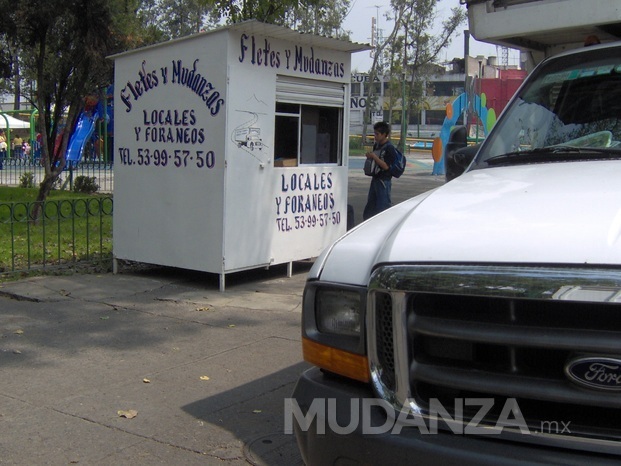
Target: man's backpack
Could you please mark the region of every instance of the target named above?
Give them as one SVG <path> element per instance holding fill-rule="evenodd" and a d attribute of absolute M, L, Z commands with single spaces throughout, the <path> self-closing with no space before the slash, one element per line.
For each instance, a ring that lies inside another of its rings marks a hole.
<path fill-rule="evenodd" d="M 395 150 L 395 159 L 393 163 L 389 168 L 390 172 L 393 177 L 398 178 L 403 174 L 406 166 L 407 161 L 405 157 L 401 151 L 397 147 L 393 146 Z"/>

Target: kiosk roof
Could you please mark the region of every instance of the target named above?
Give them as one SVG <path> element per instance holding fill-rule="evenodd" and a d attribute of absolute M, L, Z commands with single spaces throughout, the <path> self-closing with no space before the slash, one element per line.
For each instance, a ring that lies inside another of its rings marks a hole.
<path fill-rule="evenodd" d="M 156 44 L 151 45 L 113 55 L 107 58 L 114 59 L 148 49 L 186 40 L 200 36 L 207 35 L 226 30 L 241 31 L 245 31 L 251 34 L 258 34 L 267 37 L 290 41 L 294 41 L 298 43 L 334 50 L 353 53 L 373 49 L 369 44 L 357 43 L 339 39 L 307 33 L 300 32 L 287 27 L 271 24 L 261 22 L 257 20 L 246 21 L 216 28 L 212 30 L 191 35 Z"/>

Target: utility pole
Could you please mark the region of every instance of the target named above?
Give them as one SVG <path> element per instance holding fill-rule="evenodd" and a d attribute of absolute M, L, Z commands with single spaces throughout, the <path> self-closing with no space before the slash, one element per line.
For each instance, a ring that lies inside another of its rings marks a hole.
<path fill-rule="evenodd" d="M 372 17 L 371 38 L 371 46 L 370 57 L 373 58 L 376 51 L 377 44 L 376 37 L 376 18 Z"/>

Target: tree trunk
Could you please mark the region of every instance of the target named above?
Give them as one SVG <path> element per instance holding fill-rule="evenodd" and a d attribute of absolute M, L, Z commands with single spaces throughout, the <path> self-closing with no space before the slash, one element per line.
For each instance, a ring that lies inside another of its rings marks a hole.
<path fill-rule="evenodd" d="M 15 56 L 14 71 L 14 86 L 15 84 L 14 91 L 14 110 L 20 110 L 21 98 L 21 82 L 20 73 L 19 60 L 17 56 Z"/>
<path fill-rule="evenodd" d="M 30 220 L 34 225 L 38 224 L 43 208 L 44 203 L 52 188 L 59 174 L 54 175 L 56 176 L 46 174 L 42 182 L 40 183 L 39 190 L 31 216 Z"/>

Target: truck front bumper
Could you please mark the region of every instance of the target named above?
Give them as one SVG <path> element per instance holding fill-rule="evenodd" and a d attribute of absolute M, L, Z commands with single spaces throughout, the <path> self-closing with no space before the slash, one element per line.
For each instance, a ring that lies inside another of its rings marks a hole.
<path fill-rule="evenodd" d="M 524 443 L 516 443 L 470 435 L 458 435 L 448 432 L 424 434 L 416 427 L 408 426 L 401 428 L 398 434 L 390 432 L 369 434 L 365 426 L 385 426 L 388 418 L 386 411 L 377 405 L 369 410 L 367 401 L 375 398 L 370 386 L 323 373 L 318 368 L 311 368 L 300 376 L 293 393 L 293 399 L 306 419 L 300 419 L 292 415 L 292 424 L 303 459 L 307 465 L 351 465 L 355 464 L 372 465 L 388 464 L 393 465 L 455 465 L 459 466 L 474 465 L 518 465 L 549 464 L 582 465 L 590 463 L 605 464 L 619 464 L 619 458 L 588 454 L 578 451 L 550 448 Z M 318 406 L 330 406 L 332 410 L 317 409 Z M 337 433 L 341 429 L 353 431 L 346 433 Z M 351 423 L 352 416 L 359 421 Z M 362 419 L 369 412 L 369 419 Z M 363 406 L 365 398 L 368 406 Z"/>

